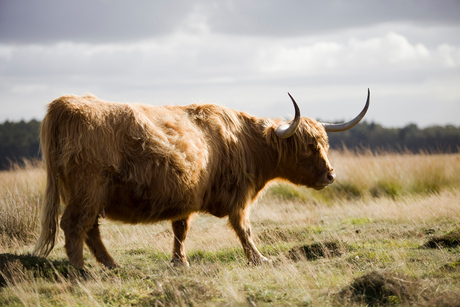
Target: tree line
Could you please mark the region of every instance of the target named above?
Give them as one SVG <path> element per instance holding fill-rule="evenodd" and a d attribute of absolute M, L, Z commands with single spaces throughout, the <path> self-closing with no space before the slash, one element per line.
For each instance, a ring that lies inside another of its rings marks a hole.
<path fill-rule="evenodd" d="M 7 121 L 0 125 L 0 169 L 6 169 L 15 163 L 22 163 L 24 159 L 35 159 L 40 158 L 39 147 L 39 132 L 40 122 L 36 120 L 32 120 L 28 122 L 23 121 L 17 122 L 13 122 Z"/>
<path fill-rule="evenodd" d="M 370 123 L 363 121 L 352 129 L 338 133 L 328 133 L 331 148 L 338 149 L 345 147 L 352 150 L 369 149 L 373 151 L 393 152 L 430 153 L 456 153 L 460 151 L 460 128 L 452 125 L 440 126 L 432 126 L 425 128 L 420 128 L 415 124 L 410 124 L 402 128 L 387 128 L 375 123 Z"/>
<path fill-rule="evenodd" d="M 407 152 L 417 153 L 421 152 L 430 153 L 456 153 L 460 151 L 460 127 L 450 125 L 444 126 L 432 126 L 423 129 L 414 124 L 410 124 L 402 128 L 386 128 L 378 124 L 364 121 L 352 129 L 341 133 L 329 133 L 329 138 L 331 149 L 368 150 L 376 151 Z M 39 142 L 39 130 L 40 122 L 36 120 L 15 122 L 7 121 L 0 125 L 0 169 L 6 169 L 10 167 L 12 163 L 17 163 L 21 164 L 24 159 L 30 160 L 40 158 Z"/>

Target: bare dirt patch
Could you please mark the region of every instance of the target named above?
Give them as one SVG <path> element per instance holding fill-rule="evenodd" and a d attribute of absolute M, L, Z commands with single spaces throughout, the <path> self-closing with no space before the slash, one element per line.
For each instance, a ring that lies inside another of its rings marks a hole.
<path fill-rule="evenodd" d="M 331 242 L 318 242 L 308 245 L 304 245 L 297 247 L 292 248 L 289 252 L 288 258 L 296 261 L 305 259 L 310 260 L 315 260 L 321 258 L 330 258 L 340 256 L 344 253 L 344 248 L 342 244 L 338 242 L 333 241 Z"/>
<path fill-rule="evenodd" d="M 352 304 L 364 304 L 368 306 L 396 305 L 413 306 L 411 305 L 424 306 L 459 306 L 460 294 L 456 289 L 445 288 L 439 280 L 431 279 L 418 280 L 404 275 L 387 272 L 382 272 L 374 271 L 353 280 L 350 285 L 342 289 L 338 294 L 338 300 L 341 304 L 345 303 Z"/>
<path fill-rule="evenodd" d="M 409 303 L 413 298 L 411 294 L 412 282 L 407 280 L 405 278 L 393 276 L 388 273 L 383 273 L 375 271 L 355 279 L 351 284 L 343 289 L 339 294 L 342 299 L 370 305 L 381 305 L 392 304 Z"/>
<path fill-rule="evenodd" d="M 460 230 L 456 230 L 442 236 L 436 237 L 435 237 L 431 239 L 421 246 L 421 248 L 454 248 L 459 246 L 460 244 Z"/>

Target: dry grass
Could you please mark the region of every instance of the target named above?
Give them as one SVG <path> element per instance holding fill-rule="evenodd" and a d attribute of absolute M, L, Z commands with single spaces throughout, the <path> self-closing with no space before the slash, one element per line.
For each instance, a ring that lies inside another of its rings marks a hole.
<path fill-rule="evenodd" d="M 44 171 L 35 165 L 0 173 L 0 305 L 67 305 L 103 306 L 108 305 L 165 306 L 188 305 L 230 306 L 277 305 L 361 305 L 372 304 L 433 305 L 455 305 L 460 298 L 460 248 L 454 245 L 447 248 L 420 248 L 430 240 L 458 233 L 460 213 L 460 155 L 440 155 L 352 154 L 348 152 L 332 152 L 331 159 L 337 170 L 338 182 L 324 191 L 318 192 L 282 183 L 273 183 L 253 207 L 251 219 L 259 248 L 273 263 L 259 267 L 247 266 L 240 244 L 225 220 L 206 215 L 196 215 L 186 245 L 191 266 L 187 269 L 172 268 L 169 262 L 172 245 L 172 234 L 169 223 L 130 226 L 103 220 L 101 232 L 106 246 L 123 268 L 108 271 L 95 262 L 94 258 L 85 250 L 86 266 L 84 271 L 76 271 L 68 265 L 63 248 L 62 234 L 48 262 L 27 255 L 31 250 L 38 232 L 37 211 L 44 189 Z M 327 252 L 317 257 L 292 257 L 293 251 L 318 248 L 322 246 L 333 247 L 339 252 Z"/>
<path fill-rule="evenodd" d="M 336 167 L 337 181 L 330 187 L 323 191 L 316 191 L 301 187 L 288 186 L 275 184 L 269 192 L 285 198 L 300 198 L 306 201 L 324 204 L 337 204 L 337 201 L 361 199 L 369 200 L 375 197 L 388 197 L 392 198 L 402 196 L 438 193 L 444 190 L 460 186 L 460 155 L 456 154 L 448 155 L 428 155 L 422 154 L 418 155 L 408 154 L 382 153 L 377 155 L 367 152 L 357 155 L 346 151 L 344 152 L 332 152 L 330 158 L 332 165 Z"/>
<path fill-rule="evenodd" d="M 45 186 L 44 173 L 40 162 L 26 162 L 24 167 L 20 167 L 16 165 L 8 171 L 0 171 L 0 246 L 21 245 L 35 240 L 39 223 L 37 218 L 40 204 Z"/>

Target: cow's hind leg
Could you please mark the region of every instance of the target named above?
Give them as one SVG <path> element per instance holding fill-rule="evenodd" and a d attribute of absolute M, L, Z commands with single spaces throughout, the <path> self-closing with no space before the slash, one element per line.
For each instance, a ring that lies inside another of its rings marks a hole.
<path fill-rule="evenodd" d="M 174 234 L 174 240 L 172 258 L 171 262 L 176 266 L 181 265 L 189 266 L 186 256 L 184 242 L 190 227 L 191 216 L 187 216 L 189 217 L 183 219 L 172 221 L 172 227 Z"/>
<path fill-rule="evenodd" d="M 251 228 L 249 220 L 248 213 L 246 210 L 237 210 L 229 215 L 229 221 L 231 225 L 235 231 L 240 240 L 242 244 L 245 255 L 247 257 L 249 264 L 259 265 L 268 260 L 258 251 L 252 239 Z"/>
<path fill-rule="evenodd" d="M 99 213 L 101 204 L 105 202 L 106 190 L 97 181 L 95 177 L 85 176 L 89 179 L 84 182 L 84 186 L 73 183 L 72 189 L 67 195 L 65 201 L 67 205 L 61 220 L 60 226 L 64 232 L 65 238 L 65 248 L 70 262 L 74 267 L 82 268 L 84 263 L 83 256 L 83 247 L 87 234 L 93 227 Z"/>
<path fill-rule="evenodd" d="M 87 233 L 86 239 L 86 243 L 90 250 L 97 260 L 97 261 L 101 263 L 108 268 L 115 268 L 119 266 L 110 255 L 104 245 L 101 238 L 99 228 L 99 224 L 97 219 L 93 226 Z"/>
<path fill-rule="evenodd" d="M 95 216 L 89 216 L 88 212 L 81 212 L 80 208 L 72 203 L 70 203 L 65 210 L 61 220 L 61 228 L 63 229 L 65 237 L 65 249 L 70 263 L 77 268 L 82 268 L 84 263 L 83 256 L 83 246 L 87 231 L 92 227 Z"/>

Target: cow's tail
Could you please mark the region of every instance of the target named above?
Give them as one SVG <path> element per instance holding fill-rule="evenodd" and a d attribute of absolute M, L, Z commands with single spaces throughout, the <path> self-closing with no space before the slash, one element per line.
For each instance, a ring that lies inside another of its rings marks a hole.
<path fill-rule="evenodd" d="M 57 135 L 58 127 L 56 118 L 53 118 L 50 105 L 48 112 L 41 124 L 40 137 L 41 148 L 46 170 L 47 178 L 45 197 L 41 207 L 40 222 L 41 220 L 41 232 L 34 250 L 34 255 L 42 257 L 47 257 L 53 248 L 54 246 L 58 230 L 58 218 L 60 202 L 58 183 L 58 170 L 56 165 L 58 158 L 57 156 L 59 151 L 57 141 Z"/>

